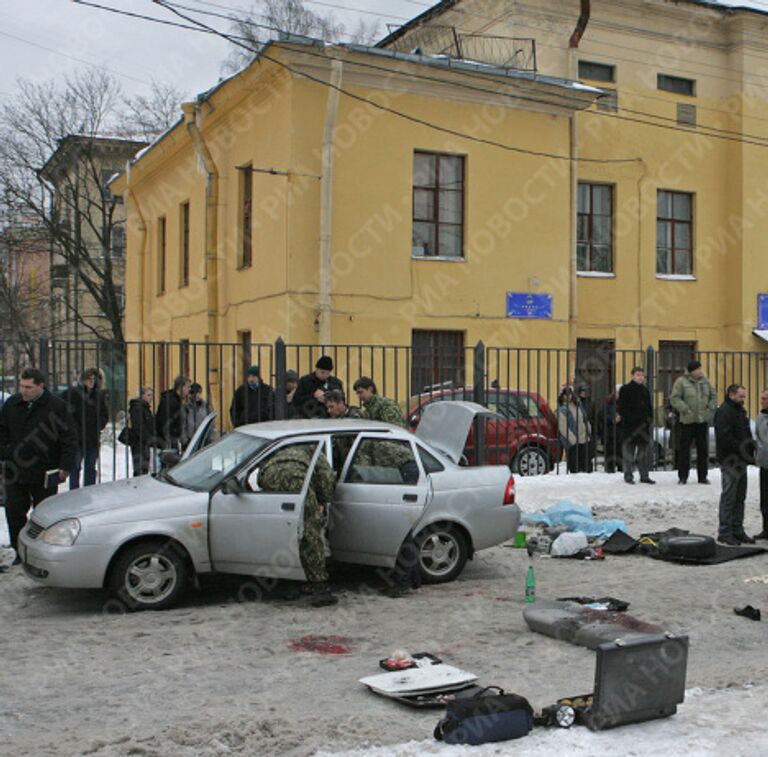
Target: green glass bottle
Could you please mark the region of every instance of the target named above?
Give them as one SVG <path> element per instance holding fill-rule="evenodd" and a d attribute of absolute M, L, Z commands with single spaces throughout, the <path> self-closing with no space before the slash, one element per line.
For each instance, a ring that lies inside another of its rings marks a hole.
<path fill-rule="evenodd" d="M 533 565 L 529 565 L 525 582 L 525 603 L 531 603 L 535 602 L 536 588 L 536 583 Z"/>

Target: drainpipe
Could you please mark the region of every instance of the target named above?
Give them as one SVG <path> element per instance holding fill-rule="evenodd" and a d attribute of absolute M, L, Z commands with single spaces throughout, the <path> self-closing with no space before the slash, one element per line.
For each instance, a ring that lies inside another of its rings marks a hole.
<path fill-rule="evenodd" d="M 129 160 L 126 164 L 126 193 L 135 207 L 139 220 L 138 228 L 141 234 L 139 262 L 139 340 L 144 341 L 146 337 L 145 330 L 145 302 L 146 286 L 147 264 L 147 226 L 146 221 L 137 198 L 133 190 L 131 182 L 131 164 Z M 126 225 L 128 220 L 126 212 Z"/>
<path fill-rule="evenodd" d="M 218 285 L 218 262 L 217 253 L 218 231 L 219 175 L 217 167 L 199 129 L 198 118 L 199 109 L 195 102 L 182 103 L 182 110 L 184 114 L 184 122 L 196 152 L 206 171 L 205 236 L 205 265 L 207 305 L 207 341 L 214 344 L 219 341 L 218 315 L 219 308 Z M 214 349 L 210 355 L 210 367 L 208 392 L 210 397 L 216 397 L 220 379 L 218 350 Z"/>
<path fill-rule="evenodd" d="M 339 60 L 331 60 L 331 77 L 327 100 L 323 140 L 322 159 L 320 229 L 319 270 L 319 337 L 320 345 L 326 346 L 331 344 L 332 337 L 331 328 L 331 263 L 333 183 L 333 139 L 338 108 L 343 69 L 343 63 Z"/>
<path fill-rule="evenodd" d="M 577 115 L 575 111 L 571 114 L 569 125 L 570 185 L 570 237 L 569 316 L 569 348 L 573 350 L 574 360 L 577 343 L 578 313 L 577 244 L 578 184 L 578 142 Z M 574 80 L 578 79 L 578 62 L 577 51 L 579 43 L 586 29 L 590 16 L 590 0 L 580 0 L 580 14 L 575 28 L 569 40 L 569 58 L 570 78 Z"/>

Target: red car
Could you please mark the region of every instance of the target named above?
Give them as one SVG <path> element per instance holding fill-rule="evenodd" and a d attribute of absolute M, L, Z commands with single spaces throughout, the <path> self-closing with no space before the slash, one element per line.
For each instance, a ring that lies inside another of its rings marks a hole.
<path fill-rule="evenodd" d="M 562 449 L 558 439 L 556 417 L 543 397 L 533 392 L 498 388 L 486 389 L 483 405 L 503 416 L 503 420 L 488 420 L 485 426 L 485 464 L 508 464 L 514 473 L 524 476 L 548 473 L 562 457 Z M 473 389 L 468 387 L 453 389 L 444 389 L 418 398 L 418 403 L 409 411 L 408 426 L 413 431 L 418 424 L 424 408 L 429 404 L 443 400 L 474 400 Z M 474 428 L 467 438 L 465 453 L 469 464 L 475 464 Z"/>

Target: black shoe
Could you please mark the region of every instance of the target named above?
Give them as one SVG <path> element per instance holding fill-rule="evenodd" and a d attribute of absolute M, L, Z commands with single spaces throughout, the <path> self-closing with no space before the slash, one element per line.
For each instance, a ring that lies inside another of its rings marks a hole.
<path fill-rule="evenodd" d="M 332 606 L 338 603 L 338 598 L 334 595 L 326 588 L 325 590 L 315 593 L 310 601 L 311 606 L 316 607 Z"/>
<path fill-rule="evenodd" d="M 19 555 L 16 555 L 16 556 L 11 564 L 13 566 L 19 565 L 23 563 Z"/>
<path fill-rule="evenodd" d="M 406 597 L 413 594 L 413 589 L 408 586 L 394 586 L 388 587 L 385 591 L 385 596 L 392 598 L 401 598 Z"/>
<path fill-rule="evenodd" d="M 768 540 L 768 533 L 764 530 L 757 534 L 753 537 L 755 540 Z"/>
<path fill-rule="evenodd" d="M 625 478 L 625 483 L 627 484 L 634 485 L 635 483 L 634 479 Z"/>
<path fill-rule="evenodd" d="M 656 481 L 649 478 L 644 478 L 646 479 L 640 479 L 640 482 L 646 484 L 656 484 Z"/>
<path fill-rule="evenodd" d="M 755 544 L 755 539 L 747 534 L 745 532 L 734 537 L 743 544 Z"/>
<path fill-rule="evenodd" d="M 706 479 L 700 480 L 698 482 L 699 484 L 704 485 L 710 485 L 710 481 L 709 480 L 705 478 Z"/>
<path fill-rule="evenodd" d="M 741 542 L 733 536 L 720 536 L 716 539 L 719 543 L 729 546 L 740 546 Z"/>
<path fill-rule="evenodd" d="M 685 480 L 679 479 L 677 483 L 680 485 L 686 485 L 687 483 L 687 481 Z"/>
<path fill-rule="evenodd" d="M 734 608 L 734 613 L 741 616 L 757 621 L 761 621 L 761 613 L 760 609 L 755 608 L 750 605 L 748 605 L 743 608 Z"/>

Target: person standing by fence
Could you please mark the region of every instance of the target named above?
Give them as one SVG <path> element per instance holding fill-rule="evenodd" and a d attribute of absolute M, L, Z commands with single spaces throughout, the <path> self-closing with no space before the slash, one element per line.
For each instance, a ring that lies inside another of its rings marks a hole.
<path fill-rule="evenodd" d="M 155 418 L 152 411 L 152 407 L 154 400 L 154 392 L 151 386 L 143 386 L 139 398 L 130 399 L 129 409 L 130 426 L 128 430 L 128 440 L 131 452 L 133 467 L 133 477 L 149 473 L 151 469 L 151 455 L 158 442 L 155 430 Z"/>
<path fill-rule="evenodd" d="M 257 423 L 274 419 L 274 405 L 275 401 L 274 390 L 270 385 L 263 382 L 260 376 L 260 370 L 258 365 L 251 365 L 247 370 L 245 382 L 236 389 L 230 407 L 230 416 L 233 426 L 237 427 L 251 423 Z"/>
<path fill-rule="evenodd" d="M 328 414 L 325 404 L 325 392 L 335 389 L 343 391 L 343 383 L 337 378 L 331 375 L 333 370 L 333 359 L 329 356 L 323 355 L 316 362 L 315 369 L 312 373 L 302 376 L 298 383 L 292 402 L 298 418 L 327 418 Z"/>
<path fill-rule="evenodd" d="M 19 565 L 18 536 L 26 524 L 28 510 L 57 492 L 59 482 L 65 481 L 74 467 L 78 440 L 71 416 L 64 401 L 53 395 L 45 388 L 45 376 L 37 369 L 27 368 L 21 373 L 20 392 L 6 401 L 0 412 L 0 460 L 2 460 L 5 485 L 5 510 L 11 545 L 18 552 L 14 563 Z M 55 481 L 48 480 L 47 471 L 59 470 Z"/>
<path fill-rule="evenodd" d="M 756 450 L 755 461 L 759 468 L 760 502 L 760 506 L 762 521 L 762 531 L 755 535 L 754 539 L 768 540 L 768 387 L 760 393 L 760 401 L 761 409 L 756 420 Z"/>
<path fill-rule="evenodd" d="M 101 445 L 101 433 L 108 421 L 108 410 L 105 393 L 99 386 L 101 376 L 98 368 L 88 368 L 80 374 L 79 383 L 66 389 L 61 395 L 73 419 L 78 442 L 74 466 L 69 477 L 69 489 L 77 489 L 80 485 L 80 470 L 82 464 L 83 472 L 83 486 L 90 486 L 96 483 L 97 473 L 96 469 Z"/>
<path fill-rule="evenodd" d="M 175 449 L 179 451 L 183 434 L 183 405 L 188 399 L 191 383 L 189 378 L 180 375 L 175 378 L 173 388 L 165 391 L 161 394 L 159 405 L 155 418 L 156 433 L 164 449 Z"/>
<path fill-rule="evenodd" d="M 591 430 L 589 422 L 583 409 L 570 386 L 563 386 L 558 396 L 557 420 L 558 428 L 558 434 L 561 445 L 566 449 L 567 461 L 568 473 L 591 472 L 591 467 L 589 449 Z"/>
<path fill-rule="evenodd" d="M 363 406 L 362 416 L 370 420 L 382 421 L 403 427 L 406 425 L 403 415 L 398 405 L 392 400 L 378 394 L 376 385 L 370 377 L 362 376 L 354 382 L 353 388 Z"/>
<path fill-rule="evenodd" d="M 648 451 L 651 432 L 653 413 L 650 393 L 645 383 L 645 370 L 641 367 L 637 366 L 632 369 L 630 381 L 621 387 L 618 400 L 618 418 L 621 425 L 622 439 L 622 464 L 625 483 L 634 484 L 633 470 L 636 462 L 641 483 L 656 484 L 649 476 L 649 468 Z"/>
<path fill-rule="evenodd" d="M 190 392 L 188 401 L 184 404 L 183 409 L 184 416 L 183 423 L 182 445 L 185 449 L 193 437 L 197 429 L 203 421 L 213 411 L 210 405 L 203 397 L 203 387 L 198 383 L 191 383 Z"/>
<path fill-rule="evenodd" d="M 687 484 L 690 468 L 690 451 L 692 440 L 696 444 L 698 484 L 709 484 L 708 473 L 709 446 L 708 431 L 710 414 L 716 409 L 716 392 L 704 374 L 700 362 L 692 359 L 687 366 L 687 372 L 675 381 L 670 397 L 670 405 L 678 413 L 679 449 L 677 453 L 678 458 L 678 484 Z"/>

